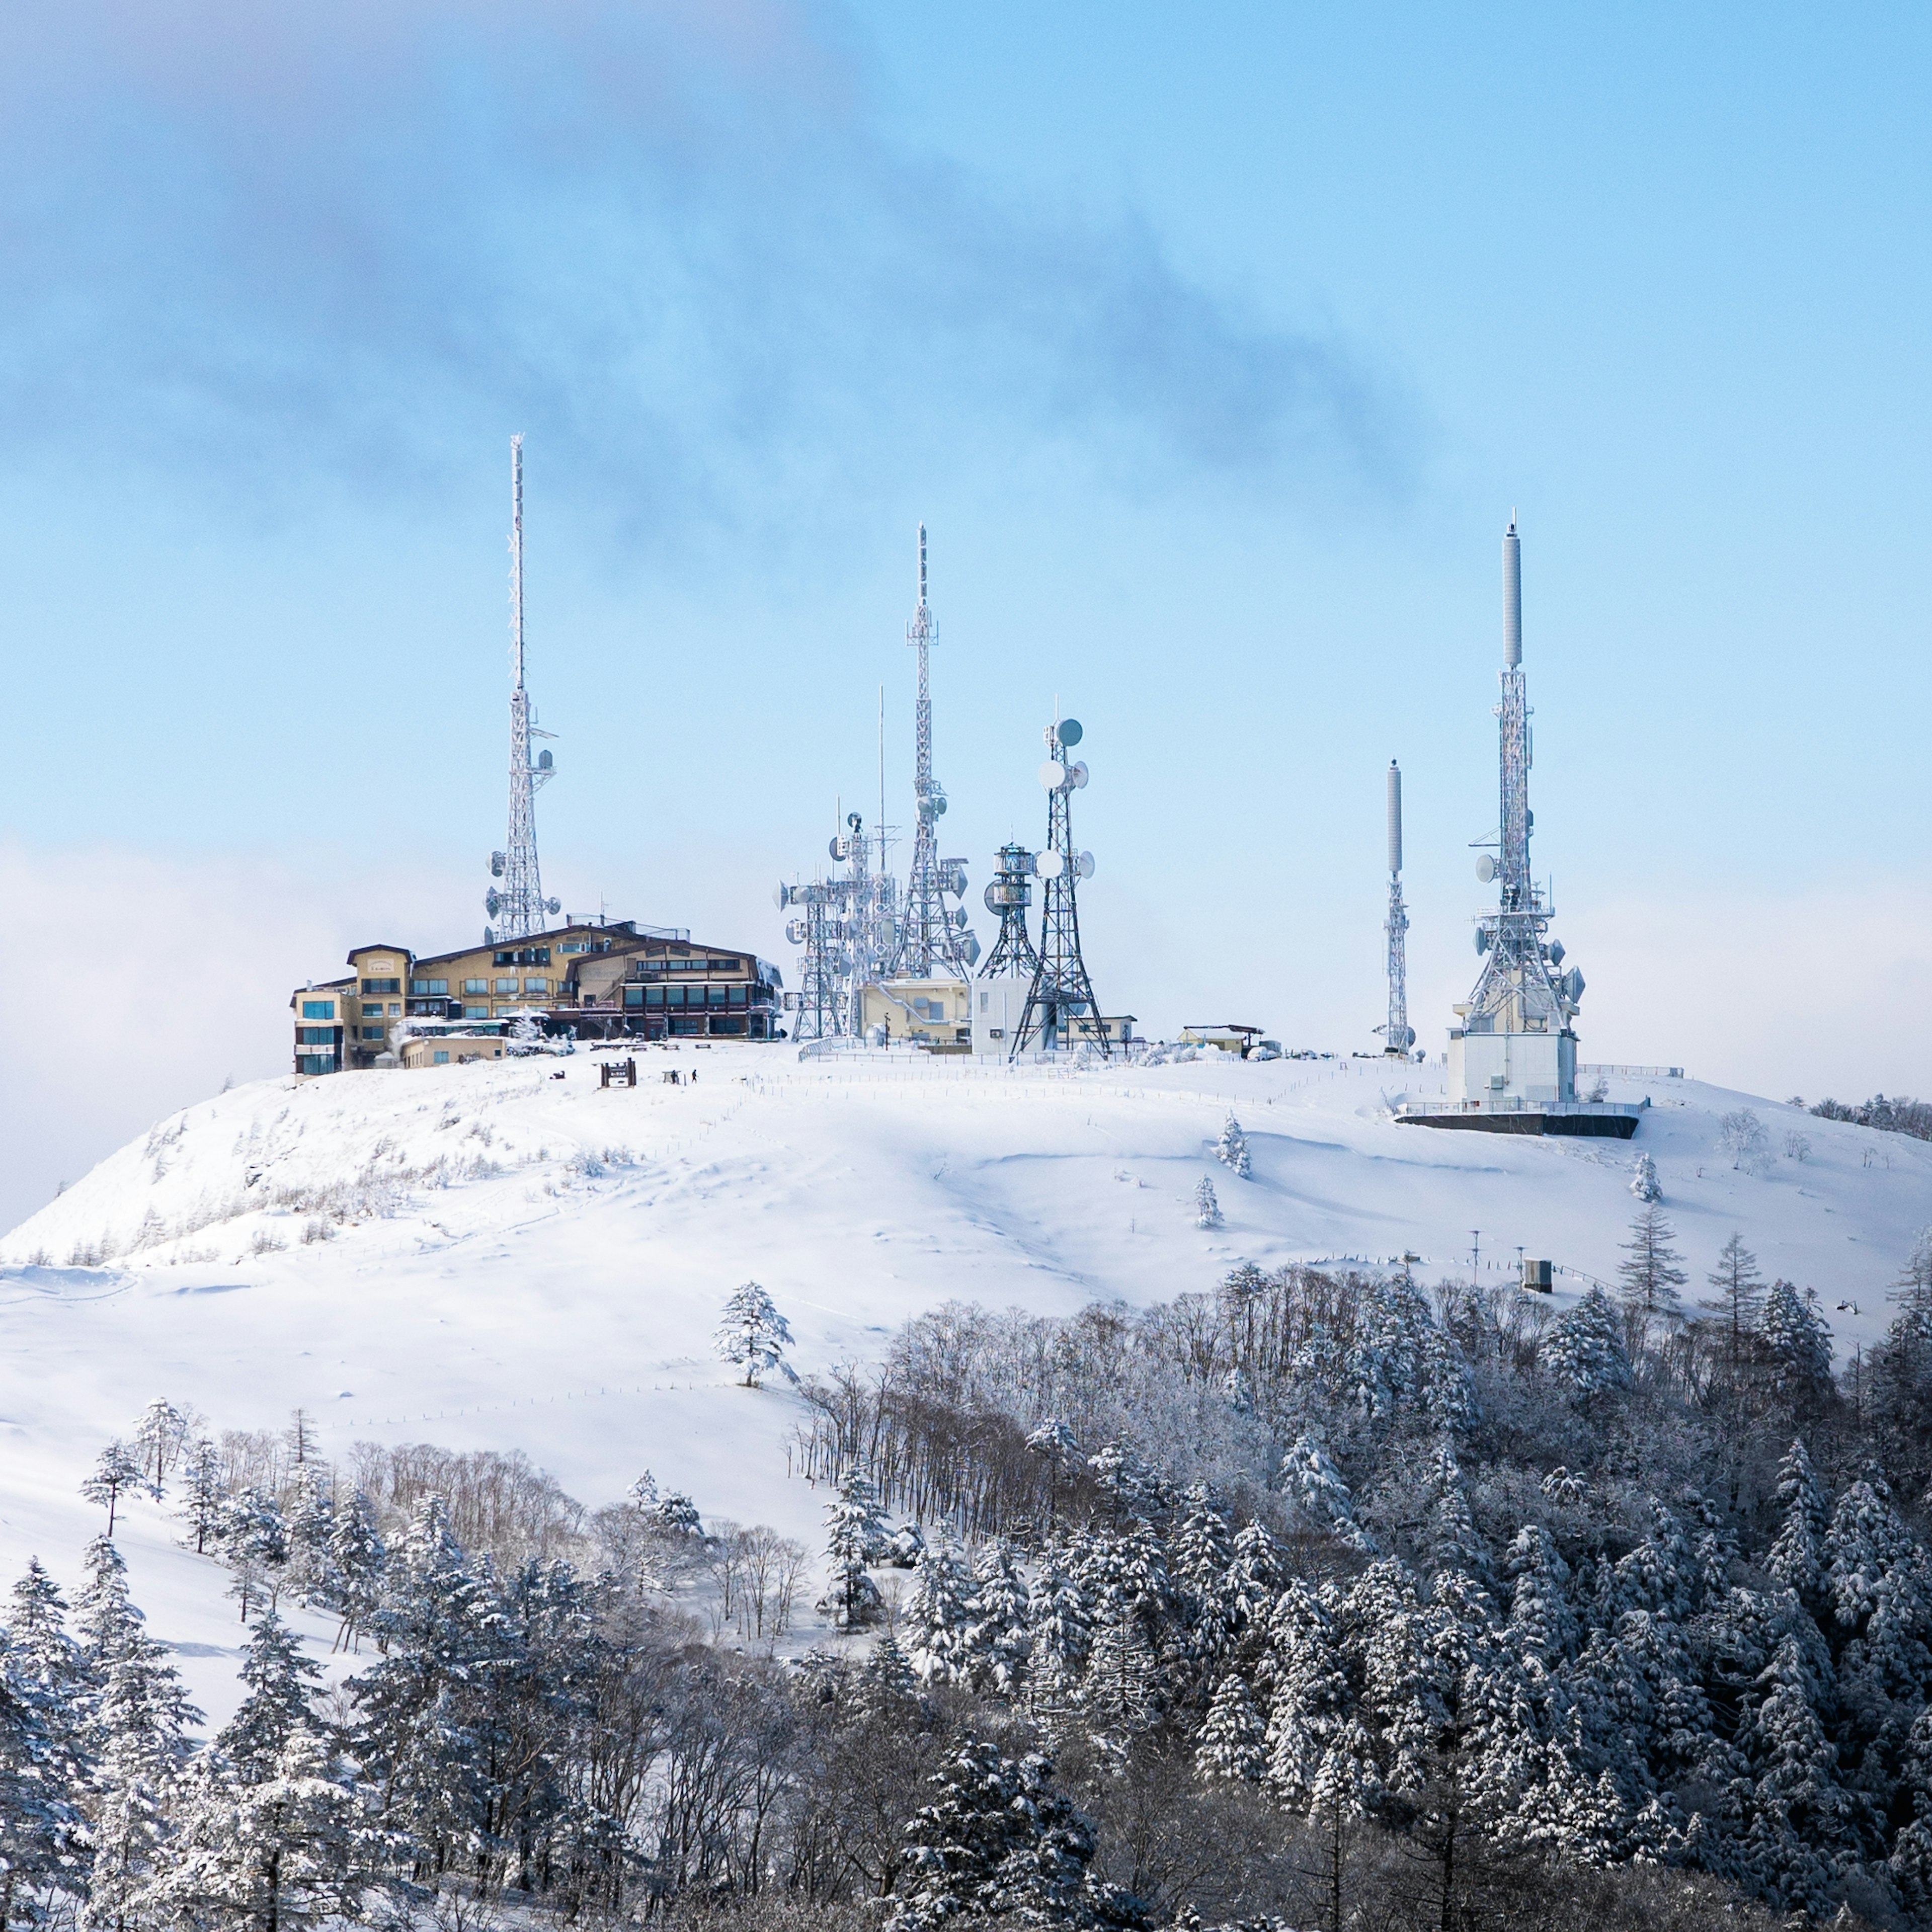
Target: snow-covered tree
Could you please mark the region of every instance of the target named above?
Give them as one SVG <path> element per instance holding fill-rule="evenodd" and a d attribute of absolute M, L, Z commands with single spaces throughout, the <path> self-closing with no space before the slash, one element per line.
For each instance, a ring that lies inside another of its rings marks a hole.
<path fill-rule="evenodd" d="M 1628 1190 L 1640 1202 L 1650 1204 L 1661 1201 L 1662 1192 L 1654 1159 L 1648 1152 L 1640 1152 L 1635 1156 Z"/>
<path fill-rule="evenodd" d="M 927 1545 L 914 1570 L 912 1586 L 903 1614 L 904 1642 L 908 1662 L 921 1682 L 962 1685 L 970 1681 L 971 1668 L 968 1604 L 972 1594 L 970 1576 L 951 1542 L 942 1536 Z"/>
<path fill-rule="evenodd" d="M 1238 1178 L 1251 1178 L 1251 1159 L 1246 1138 L 1234 1112 L 1229 1111 L 1216 1144 L 1216 1156 Z"/>
<path fill-rule="evenodd" d="M 1720 1151 L 1732 1154 L 1734 1168 L 1756 1173 L 1770 1159 L 1770 1138 L 1760 1118 L 1750 1108 L 1741 1108 L 1720 1118 L 1717 1144 Z"/>
<path fill-rule="evenodd" d="M 27 1674 L 10 1643 L 0 1651 L 0 1927 L 14 1921 L 15 1902 L 50 1893 L 74 1870 L 81 1820 L 68 1795 L 76 1789 L 75 1767 L 57 1743 L 52 1731 L 52 1700 L 44 1688 Z"/>
<path fill-rule="evenodd" d="M 235 1782 L 246 1786 L 274 1776 L 289 1739 L 299 1731 L 316 1728 L 310 1699 L 322 1676 L 320 1666 L 303 1654 L 298 1637 L 271 1610 L 256 1619 L 238 1672 L 248 1694 L 215 1742 Z"/>
<path fill-rule="evenodd" d="M 206 1553 L 218 1538 L 222 1509 L 226 1496 L 219 1451 L 212 1441 L 204 1438 L 197 1441 L 188 1454 L 184 1490 L 178 1514 L 186 1523 L 196 1554 Z"/>
<path fill-rule="evenodd" d="M 1573 1651 L 1576 1636 L 1576 1619 L 1568 1600 L 1570 1570 L 1546 1529 L 1531 1523 L 1522 1527 L 1508 1552 L 1506 1568 L 1514 1582 L 1508 1623 L 1522 1651 L 1546 1664 L 1556 1664 Z"/>
<path fill-rule="evenodd" d="M 1821 1396 L 1829 1390 L 1833 1347 L 1830 1326 L 1817 1306 L 1814 1291 L 1799 1291 L 1794 1285 L 1781 1279 L 1774 1281 L 1766 1292 L 1758 1336 L 1768 1364 L 1774 1388 L 1785 1400 L 1801 1402 Z"/>
<path fill-rule="evenodd" d="M 747 1282 L 728 1298 L 712 1345 L 722 1360 L 744 1371 L 744 1387 L 758 1387 L 761 1375 L 776 1370 L 794 1382 L 798 1378 L 784 1359 L 783 1351 L 794 1343 L 790 1329 L 767 1292 L 755 1282 Z"/>
<path fill-rule="evenodd" d="M 166 1869 L 152 1888 L 151 1903 L 164 1922 L 218 1932 L 304 1932 L 330 1923 L 367 1923 L 364 1900 L 372 1876 L 363 1869 L 362 1847 L 368 1837 L 353 1780 L 316 1731 L 304 1728 L 292 1731 L 259 1777 L 239 1784 L 224 1776 L 217 1760 L 206 1760 L 188 1782 L 179 1806 L 182 1826 Z"/>
<path fill-rule="evenodd" d="M 844 1472 L 835 1500 L 826 1506 L 829 1573 L 827 1592 L 820 1608 L 836 1629 L 853 1630 L 877 1619 L 879 1605 L 878 1591 L 867 1574 L 867 1566 L 889 1535 L 872 1478 L 863 1467 L 854 1462 Z"/>
<path fill-rule="evenodd" d="M 116 1439 L 101 1451 L 92 1469 L 80 1488 L 84 1499 L 106 1508 L 108 1513 L 107 1536 L 112 1537 L 118 1505 L 124 1497 L 141 1486 L 143 1470 L 124 1442 Z"/>
<path fill-rule="evenodd" d="M 973 1564 L 972 1594 L 968 1605 L 968 1649 L 972 1680 L 1009 1697 L 1016 1694 L 1023 1678 L 1028 1649 L 1028 1590 L 1004 1539 L 994 1538 L 981 1546 Z"/>
<path fill-rule="evenodd" d="M 1197 1775 L 1205 1783 L 1252 1784 L 1259 1782 L 1267 1763 L 1264 1727 L 1248 1686 L 1238 1672 L 1230 1671 L 1216 1686 L 1205 1719 L 1196 1736 L 1194 1760 Z"/>
<path fill-rule="evenodd" d="M 1310 1527 L 1364 1550 L 1372 1549 L 1372 1541 L 1357 1521 L 1352 1496 L 1347 1484 L 1320 1443 L 1310 1434 L 1304 1433 L 1284 1452 L 1279 1472 L 1280 1488 Z"/>
<path fill-rule="evenodd" d="M 331 1574 L 334 1508 L 332 1493 L 324 1469 L 311 1459 L 298 1462 L 294 1477 L 295 1494 L 287 1518 L 289 1584 L 304 1600 L 320 1604 L 332 1602 L 338 1594 Z"/>
<path fill-rule="evenodd" d="M 1630 1238 L 1622 1245 L 1628 1258 L 1618 1267 L 1619 1291 L 1627 1309 L 1643 1322 L 1676 1316 L 1680 1306 L 1678 1292 L 1688 1279 L 1678 1264 L 1682 1258 L 1670 1245 L 1675 1232 L 1658 1204 L 1647 1204 L 1632 1222 Z"/>
<path fill-rule="evenodd" d="M 1219 1228 L 1224 1225 L 1224 1220 L 1211 1179 L 1204 1174 L 1198 1183 L 1194 1197 L 1194 1226 L 1204 1230 Z"/>
<path fill-rule="evenodd" d="M 1538 1347 L 1538 1365 L 1558 1385 L 1584 1397 L 1631 1386 L 1630 1366 L 1617 1318 L 1604 1292 L 1592 1286 L 1574 1306 L 1559 1314 L 1546 1330 Z"/>
<path fill-rule="evenodd" d="M 143 1412 L 135 1427 L 132 1447 L 141 1465 L 144 1482 L 154 1502 L 163 1500 L 166 1481 L 182 1452 L 188 1432 L 187 1421 L 170 1402 L 158 1398 Z"/>
<path fill-rule="evenodd" d="M 1755 1256 L 1743 1244 L 1741 1233 L 1734 1231 L 1721 1251 L 1718 1264 L 1706 1278 L 1714 1294 L 1699 1305 L 1718 1315 L 1725 1332 L 1727 1358 L 1735 1369 L 1742 1359 L 1748 1339 L 1755 1332 L 1766 1293 Z"/>
<path fill-rule="evenodd" d="M 329 1537 L 327 1570 L 334 1609 L 341 1620 L 335 1644 L 340 1649 L 355 1647 L 361 1632 L 370 1628 L 380 1608 L 388 1553 L 380 1532 L 375 1508 L 366 1494 L 358 1489 L 333 1515 Z"/>
<path fill-rule="evenodd" d="M 1028 1610 L 1030 1667 L 1028 1682 L 1028 1705 L 1037 1720 L 1050 1726 L 1070 1707 L 1091 1646 L 1091 1609 L 1060 1550 L 1051 1549 L 1042 1557 L 1030 1585 Z"/>
<path fill-rule="evenodd" d="M 1794 1438 L 1778 1468 L 1776 1494 L 1784 1520 L 1764 1562 L 1767 1571 L 1808 1605 L 1816 1605 L 1823 1579 L 1829 1516 L 1827 1500 L 1802 1438 Z"/>

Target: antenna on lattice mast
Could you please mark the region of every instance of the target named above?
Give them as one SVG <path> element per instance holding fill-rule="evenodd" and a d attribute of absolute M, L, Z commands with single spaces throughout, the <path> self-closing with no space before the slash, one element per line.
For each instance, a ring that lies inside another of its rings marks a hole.
<path fill-rule="evenodd" d="M 547 917 L 560 910 L 560 902 L 543 897 L 535 830 L 534 794 L 554 774 L 554 759 L 548 749 L 531 759 L 530 740 L 554 736 L 536 728 L 526 686 L 526 644 L 524 625 L 522 435 L 512 437 L 512 502 L 510 604 L 512 689 L 510 701 L 509 796 L 506 848 L 491 855 L 492 884 L 484 903 L 494 926 L 485 928 L 485 944 L 526 938 L 544 929 Z"/>
<path fill-rule="evenodd" d="M 1069 761 L 1068 750 L 1080 743 L 1084 733 L 1078 720 L 1058 718 L 1044 733 L 1049 758 L 1040 768 L 1040 779 L 1049 798 L 1046 848 L 1034 858 L 1033 871 L 1044 881 L 1041 938 L 1028 998 L 1008 1055 L 1011 1059 L 1036 1041 L 1050 1052 L 1091 1040 L 1108 1054 L 1109 1043 L 1082 952 L 1077 909 L 1077 883 L 1094 872 L 1092 855 L 1075 848 L 1071 830 L 1070 795 L 1087 784 L 1088 773 L 1084 761 Z"/>
<path fill-rule="evenodd" d="M 1387 777 L 1388 907 L 1386 925 L 1388 1008 L 1385 1026 L 1376 1030 L 1384 1036 L 1384 1052 L 1406 1060 L 1415 1037 L 1407 1021 L 1406 985 L 1406 934 L 1408 925 L 1400 880 L 1402 862 L 1402 787 L 1399 764 L 1392 760 Z"/>

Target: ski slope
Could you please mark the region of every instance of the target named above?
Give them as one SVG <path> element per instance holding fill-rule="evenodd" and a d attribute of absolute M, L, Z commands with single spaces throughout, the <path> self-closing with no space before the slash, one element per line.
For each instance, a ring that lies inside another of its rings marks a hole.
<path fill-rule="evenodd" d="M 1515 1268 L 1517 1249 L 1557 1262 L 1559 1301 L 1614 1274 L 1634 1203 L 1627 1186 L 1635 1152 L 1652 1155 L 1696 1291 L 1726 1237 L 1740 1229 L 1766 1270 L 1818 1288 L 1843 1354 L 1882 1330 L 1886 1290 L 1932 1212 L 1932 1147 L 1688 1081 L 1611 1084 L 1611 1099 L 1652 1101 L 1634 1143 L 1530 1139 L 1396 1126 L 1388 1112 L 1403 1072 L 1377 1061 L 1234 1061 L 1074 1072 L 884 1055 L 802 1063 L 784 1046 L 640 1053 L 639 1087 L 601 1088 L 593 1055 L 252 1083 L 187 1109 L 118 1152 L 0 1242 L 0 1579 L 36 1553 L 67 1583 L 103 1518 L 76 1491 L 94 1455 L 157 1395 L 200 1409 L 214 1430 L 279 1427 L 301 1406 L 335 1455 L 358 1438 L 523 1450 L 592 1506 L 616 1499 L 644 1467 L 693 1495 L 707 1517 L 768 1522 L 816 1544 L 823 1496 L 787 1476 L 785 1446 L 801 1412 L 784 1387 L 738 1388 L 709 1346 L 724 1297 L 746 1279 L 764 1283 L 792 1323 L 801 1372 L 872 1355 L 907 1316 L 953 1298 L 1060 1314 L 1100 1296 L 1144 1302 L 1210 1286 L 1235 1262 L 1422 1256 L 1420 1276 Z M 216 1566 L 173 1548 L 166 1516 L 140 1504 L 120 1534 L 142 1604 L 213 1717 L 230 1707 L 238 1627 Z M 1716 1151 L 1720 1116 L 1747 1105 L 1764 1121 L 1774 1158 L 1755 1174 Z M 1231 1108 L 1250 1137 L 1253 1177 L 1238 1180 L 1212 1154 Z M 1214 1178 L 1227 1225 L 1198 1230 L 1192 1204 L 1202 1175 Z M 1407 1069 L 1412 1094 L 1438 1094 L 1441 1070 Z M 1810 1144 L 1804 1160 L 1784 1151 L 1792 1132 Z"/>

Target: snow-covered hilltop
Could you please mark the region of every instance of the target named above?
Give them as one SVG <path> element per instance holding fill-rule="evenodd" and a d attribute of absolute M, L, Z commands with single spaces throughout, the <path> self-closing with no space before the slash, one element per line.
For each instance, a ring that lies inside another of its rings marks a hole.
<path fill-rule="evenodd" d="M 1610 1098 L 1653 1102 L 1634 1144 L 1522 1139 L 1394 1125 L 1394 1077 L 1382 1062 L 1234 1061 L 1052 1072 L 920 1058 L 803 1063 L 778 1047 L 644 1055 L 637 1088 L 601 1088 L 593 1056 L 254 1083 L 185 1110 L 118 1153 L 0 1243 L 0 1402 L 9 1451 L 0 1470 L 0 1567 L 16 1572 L 32 1551 L 69 1574 L 97 1516 L 76 1492 L 86 1463 L 155 1396 L 198 1408 L 216 1429 L 277 1427 L 303 1407 L 336 1457 L 358 1438 L 523 1450 L 590 1504 L 614 1499 L 646 1465 L 715 1515 L 770 1522 L 817 1544 L 822 1494 L 788 1478 L 786 1448 L 800 1412 L 783 1386 L 743 1389 L 709 1346 L 725 1296 L 746 1280 L 763 1283 L 793 1327 L 802 1372 L 873 1354 L 905 1316 L 952 1298 L 1062 1313 L 1100 1296 L 1146 1302 L 1211 1286 L 1235 1262 L 1421 1256 L 1420 1276 L 1515 1267 L 1517 1249 L 1555 1261 L 1558 1302 L 1614 1273 L 1632 1213 L 1631 1161 L 1652 1156 L 1696 1292 L 1732 1229 L 1742 1229 L 1767 1272 L 1816 1288 L 1844 1352 L 1882 1330 L 1885 1291 L 1932 1211 L 1932 1147 L 1681 1080 L 1611 1086 Z M 164 1526 L 137 1518 L 136 1588 L 166 1637 L 231 1646 L 232 1610 L 169 1569 Z M 1766 1150 L 1754 1165 L 1720 1150 L 1721 1119 L 1745 1107 L 1763 1124 Z M 1240 1178 L 1214 1153 L 1231 1108 L 1244 1129 L 1252 1173 Z M 1196 1226 L 1202 1178 L 1214 1181 L 1223 1226 Z"/>

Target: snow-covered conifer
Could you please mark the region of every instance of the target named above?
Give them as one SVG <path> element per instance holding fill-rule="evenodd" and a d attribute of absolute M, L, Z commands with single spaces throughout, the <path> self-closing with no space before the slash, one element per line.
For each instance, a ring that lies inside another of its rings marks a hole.
<path fill-rule="evenodd" d="M 1267 1763 L 1264 1726 L 1247 1684 L 1238 1672 L 1229 1671 L 1216 1687 L 1206 1717 L 1196 1738 L 1195 1763 L 1197 1775 L 1205 1783 L 1258 1783 Z"/>
<path fill-rule="evenodd" d="M 1028 1610 L 1030 1664 L 1028 1701 L 1036 1718 L 1048 1723 L 1070 1706 L 1091 1647 L 1091 1608 L 1060 1551 L 1050 1549 L 1040 1560 L 1030 1586 Z"/>
<path fill-rule="evenodd" d="M 1821 1915 L 1829 1909 L 1836 1873 L 1828 1847 L 1841 1841 L 1852 1803 L 1837 1777 L 1838 1752 L 1818 1713 L 1816 1685 L 1796 1639 L 1787 1636 L 1761 1676 L 1737 1734 L 1736 1746 L 1750 1766 L 1749 1826 L 1744 1850 L 1744 1865 L 1754 1886 L 1786 1906 L 1802 1906 Z"/>
<path fill-rule="evenodd" d="M 784 1359 L 784 1350 L 793 1345 L 792 1331 L 766 1292 L 756 1282 L 746 1282 L 728 1297 L 712 1345 L 719 1358 L 744 1372 L 743 1386 L 759 1387 L 760 1376 L 776 1370 L 795 1382 L 796 1376 Z"/>
<path fill-rule="evenodd" d="M 1243 1526 L 1234 1538 L 1224 1589 L 1232 1630 L 1238 1633 L 1251 1621 L 1267 1613 L 1280 1592 L 1288 1574 L 1287 1562 L 1277 1540 L 1257 1518 Z"/>
<path fill-rule="evenodd" d="M 1574 1304 L 1552 1321 L 1539 1343 L 1538 1364 L 1554 1382 L 1584 1397 L 1631 1386 L 1630 1366 L 1617 1318 L 1602 1290 L 1592 1287 Z"/>
<path fill-rule="evenodd" d="M 1713 1294 L 1699 1305 L 1717 1315 L 1725 1332 L 1726 1355 L 1734 1369 L 1742 1358 L 1747 1340 L 1756 1330 L 1766 1292 L 1754 1254 L 1743 1245 L 1741 1233 L 1734 1231 L 1721 1250 L 1718 1264 L 1706 1278 Z"/>
<path fill-rule="evenodd" d="M 922 1683 L 965 1684 L 972 1674 L 968 1606 L 971 1594 L 970 1580 L 955 1547 L 942 1536 L 928 1545 L 914 1570 L 912 1586 L 903 1614 L 905 1649 L 911 1668 Z"/>
<path fill-rule="evenodd" d="M 1310 1434 L 1304 1433 L 1284 1452 L 1278 1476 L 1282 1490 L 1310 1528 L 1364 1550 L 1372 1549 L 1372 1541 L 1357 1521 L 1352 1493 L 1347 1484 L 1319 1442 Z"/>
<path fill-rule="evenodd" d="M 205 1438 L 196 1442 L 188 1455 L 184 1491 L 178 1513 L 187 1524 L 196 1553 L 206 1553 L 218 1539 L 221 1514 L 226 1496 L 219 1452 L 213 1442 Z"/>
<path fill-rule="evenodd" d="M 0 1926 L 13 1920 L 15 1904 L 50 1893 L 70 1873 L 80 1820 L 70 1802 L 74 1767 L 56 1743 L 50 1727 L 51 1700 L 43 1688 L 22 1672 L 19 1656 L 10 1645 L 0 1651 Z"/>
<path fill-rule="evenodd" d="M 1234 1113 L 1229 1111 L 1216 1145 L 1216 1157 L 1238 1178 L 1251 1178 L 1251 1159 L 1246 1137 Z"/>
<path fill-rule="evenodd" d="M 1224 1219 L 1211 1179 L 1204 1174 L 1198 1181 L 1194 1198 L 1194 1226 L 1205 1231 L 1218 1228 L 1224 1226 Z"/>
<path fill-rule="evenodd" d="M 1631 1224 L 1630 1238 L 1622 1245 L 1628 1258 L 1618 1268 L 1619 1292 L 1627 1308 L 1645 1322 L 1674 1316 L 1679 1311 L 1679 1291 L 1688 1278 L 1679 1264 L 1682 1258 L 1670 1244 L 1675 1232 L 1660 1205 L 1652 1202 L 1644 1206 Z"/>
<path fill-rule="evenodd" d="M 1639 1152 L 1634 1162 L 1629 1190 L 1639 1201 L 1647 1204 L 1660 1202 L 1663 1196 L 1654 1160 L 1648 1152 Z"/>
<path fill-rule="evenodd" d="M 1016 1693 L 1022 1679 L 1029 1644 L 1028 1627 L 1028 1589 L 1004 1539 L 995 1538 L 982 1544 L 973 1563 L 972 1594 L 968 1605 L 968 1649 L 971 1676 L 974 1682 L 1010 1696 Z"/>
<path fill-rule="evenodd" d="M 68 1607 L 53 1580 L 35 1558 L 14 1587 L 4 1634 L 7 1663 L 22 1695 L 34 1703 L 47 1731 L 51 1750 L 49 1774 L 60 1786 L 77 1789 L 88 1775 L 89 1764 L 86 1736 L 92 1694 L 98 1684 L 79 1646 L 64 1628 Z"/>
<path fill-rule="evenodd" d="M 287 1520 L 289 1583 L 305 1600 L 322 1605 L 336 1600 L 339 1594 L 333 1585 L 331 1546 L 334 1528 L 334 1500 L 325 1470 L 312 1459 L 298 1463 L 294 1476 L 295 1495 Z"/>
<path fill-rule="evenodd" d="M 179 1458 L 186 1439 L 188 1425 L 182 1414 L 166 1400 L 158 1398 L 143 1412 L 135 1427 L 131 1445 L 141 1466 L 144 1483 L 154 1501 L 163 1500 L 166 1479 Z"/>
<path fill-rule="evenodd" d="M 1766 1292 L 1759 1328 L 1760 1342 L 1769 1364 L 1773 1386 L 1784 1400 L 1802 1402 L 1829 1390 L 1833 1345 L 1829 1324 L 1818 1309 L 1814 1291 L 1799 1291 L 1794 1285 L 1781 1279 L 1774 1281 Z"/>
<path fill-rule="evenodd" d="M 870 1474 L 856 1462 L 844 1472 L 836 1498 L 825 1507 L 830 1574 L 826 1594 L 820 1607 L 836 1629 L 854 1629 L 876 1619 L 879 1593 L 866 1573 L 868 1563 L 889 1534 Z"/>
<path fill-rule="evenodd" d="M 361 1632 L 369 1628 L 380 1608 L 387 1551 L 380 1534 L 375 1508 L 365 1493 L 358 1489 L 333 1515 L 328 1544 L 327 1572 L 334 1600 L 332 1606 L 340 1618 L 337 1648 L 354 1648 Z"/>
<path fill-rule="evenodd" d="M 1802 1438 L 1794 1438 L 1778 1470 L 1776 1496 L 1784 1519 L 1764 1564 L 1771 1574 L 1808 1604 L 1816 1606 L 1823 1576 L 1829 1516 L 1827 1500 Z"/>
<path fill-rule="evenodd" d="M 93 1468 L 80 1486 L 80 1494 L 88 1501 L 106 1509 L 109 1516 L 106 1534 L 112 1537 L 118 1508 L 124 1498 L 142 1484 L 142 1468 L 122 1442 L 116 1439 L 100 1452 Z"/>
<path fill-rule="evenodd" d="M 235 1714 L 217 1738 L 217 1748 L 230 1767 L 234 1780 L 245 1786 L 273 1776 L 288 1742 L 297 1732 L 316 1727 L 310 1700 L 322 1675 L 319 1666 L 303 1654 L 298 1637 L 271 1610 L 257 1618 L 238 1672 L 248 1691 Z"/>
<path fill-rule="evenodd" d="M 1524 1649 L 1546 1664 L 1556 1664 L 1573 1651 L 1576 1636 L 1576 1617 L 1568 1600 L 1569 1569 L 1547 1532 L 1538 1524 L 1523 1526 L 1509 1548 L 1506 1566 L 1513 1581 L 1509 1624 Z"/>
<path fill-rule="evenodd" d="M 1427 1474 L 1428 1497 L 1423 1540 L 1430 1570 L 1460 1572 L 1473 1579 L 1481 1579 L 1487 1572 L 1490 1557 L 1476 1527 L 1452 1439 L 1445 1433 L 1438 1438 L 1430 1454 Z"/>

